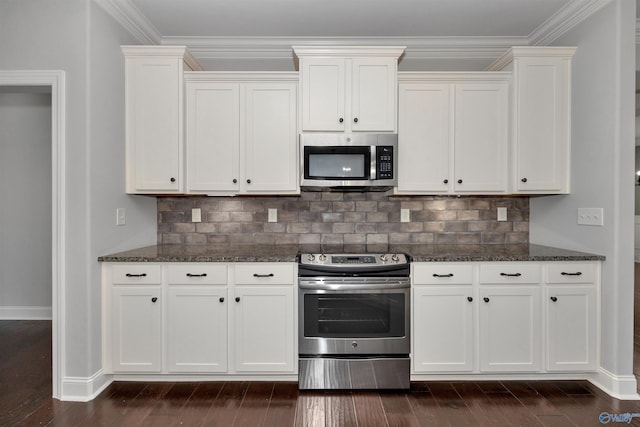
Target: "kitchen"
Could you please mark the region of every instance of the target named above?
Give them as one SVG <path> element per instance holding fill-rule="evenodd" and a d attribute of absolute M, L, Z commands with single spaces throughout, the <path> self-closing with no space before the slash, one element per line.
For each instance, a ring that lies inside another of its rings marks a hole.
<path fill-rule="evenodd" d="M 82 60 L 68 59 L 73 66 L 66 65 L 64 57 L 54 59 L 46 52 L 39 56 L 20 57 L 17 50 L 6 46 L 2 62 L 2 69 L 58 68 L 67 70 L 69 116 L 90 117 L 83 125 L 68 123 L 67 164 L 69 177 L 87 179 L 66 179 L 66 195 L 82 201 L 76 209 L 67 211 L 67 224 L 73 224 L 74 233 L 67 235 L 65 256 L 70 264 L 65 285 L 65 359 L 60 373 L 74 392 L 59 395 L 90 395 L 101 387 L 92 378 L 100 369 L 100 265 L 93 260 L 105 254 L 147 245 L 156 241 L 156 224 L 147 219 L 156 217 L 156 199 L 124 196 L 124 118 L 121 111 L 124 101 L 122 92 L 108 88 L 123 88 L 123 62 L 119 45 L 142 43 L 114 23 L 99 6 L 80 3 L 81 8 L 91 14 L 93 25 L 87 30 L 74 15 L 60 41 L 72 46 L 85 39 L 84 30 L 95 36 L 86 42 L 92 52 Z M 631 319 L 632 260 L 625 261 L 626 253 L 632 258 L 632 238 L 623 231 L 627 222 L 632 226 L 632 205 L 625 209 L 626 200 L 632 200 L 630 186 L 628 198 L 623 176 L 634 167 L 625 160 L 632 159 L 631 149 L 622 142 L 633 138 L 622 137 L 633 130 L 622 112 L 632 109 L 632 99 L 626 100 L 622 82 L 632 86 L 632 64 L 627 56 L 614 53 L 634 46 L 618 46 L 615 35 L 621 32 L 633 33 L 632 22 L 627 23 L 621 17 L 628 15 L 625 3 L 613 2 L 553 44 L 578 47 L 579 54 L 574 58 L 574 70 L 580 76 L 575 81 L 573 142 L 579 141 L 583 150 L 572 150 L 572 192 L 570 196 L 539 197 L 530 200 L 529 237 L 532 242 L 602 254 L 608 259 L 603 264 L 603 289 L 613 290 L 603 293 L 602 356 L 603 366 L 624 379 L 632 373 L 632 326 L 626 319 Z M 574 224 L 577 207 L 604 206 L 607 220 L 604 227 L 586 230 Z M 117 207 L 126 207 L 126 227 L 113 227 L 113 213 Z M 4 30 L 19 35 L 26 31 L 8 23 Z M 116 128 L 121 136 L 117 141 L 103 130 Z M 598 41 L 612 43 L 605 48 L 592 40 L 592 34 L 598 34 Z M 615 149 L 610 151 L 602 141 L 613 141 Z M 604 165 L 594 170 L 595 158 Z M 49 24 L 39 20 L 43 33 Z M 620 110 L 611 108 L 617 101 L 621 102 Z M 74 308 L 79 304 L 88 307 L 87 311 Z M 80 135 L 89 135 L 88 146 Z M 85 89 L 92 95 L 88 100 L 84 98 Z M 23 10 L 24 18 L 33 19 Z M 603 63 L 618 65 L 606 68 Z M 74 160 L 89 159 L 89 163 Z"/>

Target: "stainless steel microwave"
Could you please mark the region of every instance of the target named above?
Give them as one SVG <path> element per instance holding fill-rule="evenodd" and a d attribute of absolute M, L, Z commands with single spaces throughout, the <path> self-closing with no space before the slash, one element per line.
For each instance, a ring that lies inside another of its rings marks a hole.
<path fill-rule="evenodd" d="M 306 133 L 300 135 L 301 176 L 301 186 L 322 187 L 333 187 L 341 189 L 355 188 L 388 188 L 397 184 L 397 134 L 378 134 Z"/>

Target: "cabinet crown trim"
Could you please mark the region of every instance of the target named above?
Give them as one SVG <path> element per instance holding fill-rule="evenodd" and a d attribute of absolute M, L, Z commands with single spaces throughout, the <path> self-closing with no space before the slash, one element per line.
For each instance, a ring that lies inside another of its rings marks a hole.
<path fill-rule="evenodd" d="M 185 46 L 148 46 L 124 45 L 120 48 L 125 56 L 126 57 L 133 57 L 137 56 L 144 57 L 152 57 L 157 56 L 166 58 L 169 57 L 174 57 L 182 59 L 193 71 L 202 71 L 203 67 Z"/>
<path fill-rule="evenodd" d="M 561 57 L 572 58 L 577 48 L 575 47 L 551 46 L 538 47 L 534 46 L 519 46 L 508 49 L 504 54 L 499 57 L 488 67 L 487 71 L 497 71 L 504 68 L 514 60 L 521 57 Z"/>
<path fill-rule="evenodd" d="M 476 81 L 481 82 L 493 81 L 500 82 L 508 81 L 512 78 L 512 73 L 508 71 L 482 72 L 427 72 L 420 71 L 416 72 L 398 72 L 398 83 L 423 82 L 441 82 L 452 83 L 463 82 L 467 83 Z"/>
<path fill-rule="evenodd" d="M 261 71 L 251 72 L 229 72 L 207 71 L 199 71 L 197 72 L 185 72 L 184 75 L 185 82 L 261 82 L 291 82 L 298 83 L 299 79 L 299 72 L 265 72 Z"/>
<path fill-rule="evenodd" d="M 407 47 L 403 46 L 318 46 L 293 46 L 292 48 L 295 54 L 299 57 L 386 57 L 390 57 L 399 58 Z"/>

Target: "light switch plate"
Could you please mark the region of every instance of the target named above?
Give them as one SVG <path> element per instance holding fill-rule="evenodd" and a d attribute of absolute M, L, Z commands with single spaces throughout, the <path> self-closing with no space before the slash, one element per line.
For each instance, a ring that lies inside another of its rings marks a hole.
<path fill-rule="evenodd" d="M 125 208 L 117 208 L 116 211 L 116 224 L 117 226 L 121 226 L 126 224 L 126 213 Z"/>
<path fill-rule="evenodd" d="M 600 226 L 604 226 L 603 217 L 603 208 L 578 208 L 578 215 L 577 222 L 579 225 Z"/>
<path fill-rule="evenodd" d="M 192 222 L 201 222 L 201 209 L 199 208 L 193 208 L 192 211 Z"/>

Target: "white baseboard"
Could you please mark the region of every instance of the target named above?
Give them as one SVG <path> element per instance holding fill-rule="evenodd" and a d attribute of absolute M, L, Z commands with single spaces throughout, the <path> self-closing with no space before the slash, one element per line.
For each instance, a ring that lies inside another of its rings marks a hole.
<path fill-rule="evenodd" d="M 599 372 L 595 373 L 590 380 L 590 382 L 614 398 L 622 400 L 640 400 L 640 396 L 637 391 L 637 383 L 634 375 L 626 375 L 622 376 L 616 375 L 603 368 L 600 368 Z"/>
<path fill-rule="evenodd" d="M 65 377 L 62 382 L 62 391 L 60 400 L 65 401 L 87 402 L 92 400 L 96 397 L 109 385 L 113 382 L 112 376 L 103 374 L 102 369 L 90 377 Z"/>
<path fill-rule="evenodd" d="M 0 320 L 52 320 L 52 307 L 50 306 L 46 307 L 38 306 L 0 306 Z"/>

